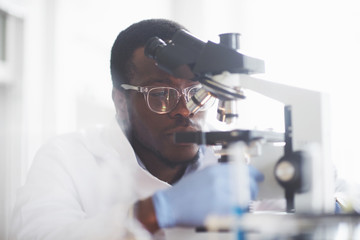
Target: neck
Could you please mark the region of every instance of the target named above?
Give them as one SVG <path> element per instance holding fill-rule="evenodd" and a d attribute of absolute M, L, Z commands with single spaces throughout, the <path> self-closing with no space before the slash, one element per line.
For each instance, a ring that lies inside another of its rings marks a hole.
<path fill-rule="evenodd" d="M 184 174 L 188 164 L 178 165 L 173 165 L 171 166 L 164 161 L 161 156 L 145 146 L 141 143 L 135 138 L 132 138 L 131 144 L 135 152 L 150 173 L 157 178 L 170 184 L 177 182 Z"/>

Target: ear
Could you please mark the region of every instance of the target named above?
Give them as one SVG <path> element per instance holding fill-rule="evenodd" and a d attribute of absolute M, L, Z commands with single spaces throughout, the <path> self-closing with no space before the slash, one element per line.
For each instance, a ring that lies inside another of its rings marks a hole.
<path fill-rule="evenodd" d="M 129 115 L 127 101 L 125 94 L 125 91 L 118 90 L 117 88 L 113 87 L 112 92 L 112 97 L 116 111 L 116 118 L 119 125 L 124 132 L 126 134 L 127 134 L 130 127 Z"/>

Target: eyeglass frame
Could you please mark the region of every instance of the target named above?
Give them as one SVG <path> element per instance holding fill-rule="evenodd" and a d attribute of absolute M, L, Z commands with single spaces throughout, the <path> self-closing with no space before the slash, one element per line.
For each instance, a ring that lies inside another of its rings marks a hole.
<path fill-rule="evenodd" d="M 194 88 L 201 88 L 201 84 L 198 84 L 187 87 L 181 90 L 178 89 L 173 87 L 163 86 L 136 86 L 128 84 L 122 84 L 119 86 L 125 90 L 134 90 L 138 92 L 143 94 L 148 107 L 152 112 L 159 114 L 166 114 L 174 110 L 178 104 L 182 96 L 186 97 L 185 98 L 186 103 L 190 101 L 190 99 L 188 95 L 190 91 Z M 151 108 L 149 101 L 149 92 L 154 89 L 157 89 L 155 88 L 159 88 L 174 89 L 177 93 L 177 101 L 171 109 L 164 112 L 156 111 L 155 110 Z"/>

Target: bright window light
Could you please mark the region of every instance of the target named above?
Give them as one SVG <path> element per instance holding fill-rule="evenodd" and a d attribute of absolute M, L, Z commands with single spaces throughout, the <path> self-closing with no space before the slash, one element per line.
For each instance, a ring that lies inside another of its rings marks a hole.
<path fill-rule="evenodd" d="M 5 35 L 6 29 L 6 14 L 2 11 L 0 9 L 0 61 L 5 61 L 6 59 L 6 50 L 5 52 L 6 46 L 6 33 Z"/>

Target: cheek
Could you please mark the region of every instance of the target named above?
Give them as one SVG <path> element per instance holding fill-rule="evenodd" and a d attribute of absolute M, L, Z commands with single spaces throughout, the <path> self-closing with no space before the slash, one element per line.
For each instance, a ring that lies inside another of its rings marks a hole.
<path fill-rule="evenodd" d="M 137 99 L 134 103 L 133 107 L 130 111 L 130 123 L 132 126 L 132 130 L 137 137 L 144 142 L 149 144 L 154 143 L 158 136 L 164 126 L 164 121 L 162 120 L 163 116 L 154 113 L 149 110 L 144 101 L 144 99 Z"/>
<path fill-rule="evenodd" d="M 149 116 L 146 116 L 146 117 L 139 119 L 134 120 L 132 124 L 133 124 L 133 133 L 136 137 L 138 141 L 139 141 L 144 145 L 151 149 L 161 149 L 162 146 L 163 148 L 164 143 L 164 139 L 162 135 L 161 134 L 163 131 L 162 125 L 160 120 L 158 119 L 153 119 Z"/>
<path fill-rule="evenodd" d="M 147 135 L 151 135 L 152 136 L 157 132 L 159 131 L 159 127 L 157 126 L 158 120 L 153 119 L 151 115 L 143 114 L 137 114 L 137 115 L 132 118 L 134 119 L 131 119 L 131 123 L 134 127 L 136 131 L 145 136 Z"/>

